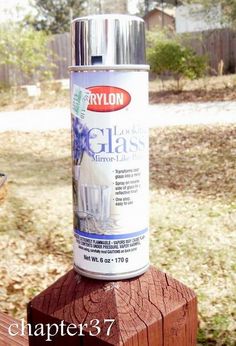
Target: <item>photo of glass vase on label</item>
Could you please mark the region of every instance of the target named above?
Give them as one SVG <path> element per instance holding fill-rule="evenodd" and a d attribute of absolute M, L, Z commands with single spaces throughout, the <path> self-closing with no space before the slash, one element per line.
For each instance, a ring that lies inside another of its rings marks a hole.
<path fill-rule="evenodd" d="M 75 229 L 86 232 L 106 234 L 106 230 L 116 229 L 118 225 L 116 225 L 117 221 L 111 217 L 111 187 L 107 185 L 92 184 L 86 183 L 87 184 L 81 183 L 81 169 L 83 160 L 86 155 L 93 161 L 94 153 L 90 147 L 88 137 L 89 128 L 86 125 L 82 123 L 78 117 L 72 115 L 72 120 L 73 124 L 72 129 L 72 139 L 73 161 L 73 166 L 74 170 L 73 175 L 73 193 L 74 215 L 74 223 Z"/>

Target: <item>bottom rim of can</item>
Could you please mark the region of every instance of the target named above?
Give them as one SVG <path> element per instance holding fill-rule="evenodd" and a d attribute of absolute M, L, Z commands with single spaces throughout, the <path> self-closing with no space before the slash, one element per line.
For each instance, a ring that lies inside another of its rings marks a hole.
<path fill-rule="evenodd" d="M 74 264 L 74 270 L 79 274 L 86 277 L 99 280 L 113 281 L 118 280 L 123 280 L 133 278 L 141 275 L 145 273 L 148 269 L 150 265 L 149 262 L 148 264 L 141 268 L 141 269 L 130 272 L 121 273 L 117 274 L 107 273 L 104 274 L 88 271 L 80 268 Z"/>
<path fill-rule="evenodd" d="M 150 66 L 146 64 L 116 64 L 112 65 L 73 65 L 68 67 L 68 70 L 73 72 L 92 71 L 98 71 L 98 70 L 102 71 L 123 70 L 129 70 L 144 71 L 148 71 L 150 70 Z"/>

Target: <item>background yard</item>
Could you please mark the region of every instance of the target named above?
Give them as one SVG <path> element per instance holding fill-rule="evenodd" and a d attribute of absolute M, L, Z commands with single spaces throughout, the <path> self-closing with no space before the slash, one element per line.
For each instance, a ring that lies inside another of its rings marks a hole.
<path fill-rule="evenodd" d="M 210 77 L 206 77 L 191 81 L 185 79 L 181 80 L 182 90 L 176 90 L 176 82 L 172 79 L 168 79 L 162 82 L 157 78 L 153 79 L 149 84 L 150 96 L 150 103 L 170 103 L 193 102 L 220 101 L 236 101 L 236 74 L 229 75 Z M 37 97 L 32 97 L 28 96 L 25 87 L 17 87 L 10 90 L 8 89 L 0 89 L 0 111 L 11 111 L 25 109 L 45 109 L 63 107 L 69 107 L 69 81 L 65 79 L 64 80 L 50 81 L 37 85 L 41 88 L 41 94 Z"/>
<path fill-rule="evenodd" d="M 236 2 L 232 0 L 204 0 L 172 1 L 140 0 L 137 8 L 132 12 L 144 17 L 149 30 L 147 38 L 147 59 L 151 67 L 150 102 L 154 110 L 151 115 L 170 124 L 173 119 L 189 124 L 221 121 L 221 125 L 159 127 L 150 131 L 150 192 L 151 260 L 154 265 L 195 290 L 198 297 L 199 324 L 198 345 L 213 346 L 236 346 L 236 232 L 236 101 L 236 31 Z M 94 13 L 128 13 L 130 4 L 125 0 L 115 2 L 110 0 L 96 1 L 64 1 L 62 7 L 60 1 L 39 0 L 30 2 L 22 12 L 19 5 L 24 1 L 11 0 L 12 14 L 4 11 L 3 0 L 1 8 L 2 20 L 0 27 L 0 113 L 1 125 L 0 132 L 0 171 L 8 175 L 8 195 L 6 201 L 0 205 L 0 310 L 19 318 L 26 317 L 26 305 L 29 300 L 48 286 L 72 267 L 72 203 L 70 129 L 58 130 L 54 128 L 66 128 L 60 116 L 69 106 L 68 64 L 70 66 L 70 24 L 71 18 Z M 25 126 L 22 132 L 12 131 L 30 123 L 36 125 L 37 132 Z M 37 125 L 52 126 L 54 131 L 39 132 Z M 193 17 L 189 3 L 196 7 L 199 20 Z M 25 110 L 38 110 L 37 118 L 32 117 L 37 113 Z M 147 112 L 145 117 L 147 121 L 151 120 Z M 170 103 L 183 103 L 174 107 Z M 52 109 L 48 113 L 40 109 Z M 201 113 L 195 103 L 201 106 Z M 225 125 L 232 121 L 235 125 Z M 161 80 L 154 79 L 157 74 Z M 207 101 L 212 101 L 210 107 Z"/>
<path fill-rule="evenodd" d="M 150 140 L 150 157 L 151 261 L 160 269 L 165 271 L 195 290 L 198 296 L 200 327 L 198 339 L 199 345 L 235 345 L 236 336 L 235 325 L 236 298 L 235 294 L 236 250 L 235 246 L 236 210 L 236 125 L 229 126 L 200 126 L 163 128 L 152 130 Z M 19 317 L 25 317 L 26 312 L 25 305 L 29 299 L 47 287 L 72 266 L 72 216 L 70 138 L 69 129 L 49 132 L 5 132 L 0 134 L 0 168 L 9 176 L 9 189 L 7 201 L 0 206 L 0 249 L 1 253 L 0 274 L 0 310 Z"/>

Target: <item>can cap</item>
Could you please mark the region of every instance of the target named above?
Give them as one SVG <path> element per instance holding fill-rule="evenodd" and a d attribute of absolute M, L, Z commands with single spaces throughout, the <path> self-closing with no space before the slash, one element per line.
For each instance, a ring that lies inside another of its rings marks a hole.
<path fill-rule="evenodd" d="M 81 66 L 100 65 L 105 66 L 146 64 L 145 53 L 145 23 L 141 18 L 129 15 L 111 14 L 106 14 L 104 15 L 92 15 L 90 16 L 77 18 L 72 21 L 71 31 L 72 43 L 72 66 Z"/>

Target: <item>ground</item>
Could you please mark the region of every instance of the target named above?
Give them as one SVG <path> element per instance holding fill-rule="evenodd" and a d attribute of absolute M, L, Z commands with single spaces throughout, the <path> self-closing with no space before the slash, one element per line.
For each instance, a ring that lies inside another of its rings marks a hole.
<path fill-rule="evenodd" d="M 236 303 L 234 294 L 235 288 L 236 255 L 235 242 L 236 212 L 236 164 L 235 160 L 236 148 L 236 125 L 220 126 L 200 126 L 169 127 L 150 130 L 150 187 L 151 261 L 160 269 L 166 272 L 195 290 L 198 296 L 200 328 L 198 339 L 199 345 L 235 345 L 235 319 Z M 25 305 L 30 299 L 71 268 L 72 262 L 71 246 L 72 240 L 71 162 L 69 129 L 46 132 L 8 132 L 0 133 L 0 167 L 9 177 L 8 198 L 0 207 L 0 248 L 1 252 L 0 273 L 0 310 L 19 317 L 25 316 Z"/>
<path fill-rule="evenodd" d="M 164 81 L 164 83 L 157 79 L 151 81 L 149 85 L 150 95 L 150 103 L 169 103 L 192 102 L 223 101 L 232 101 L 236 100 L 236 75 L 227 75 L 229 76 L 213 77 L 207 77 L 194 81 L 185 80 L 181 82 L 183 88 L 181 91 L 176 89 L 176 82 L 171 80 Z M 16 88 L 10 92 L 7 90 L 0 90 L 0 111 L 8 111 L 24 109 L 39 109 L 48 108 L 69 107 L 69 90 L 63 88 L 67 86 L 67 83 L 62 84 L 62 90 L 58 89 L 58 83 L 51 82 L 47 84 L 42 91 L 41 97 L 29 97 L 26 93 L 26 89 Z"/>
<path fill-rule="evenodd" d="M 221 101 L 236 101 L 236 75 L 226 75 L 224 76 L 211 77 L 207 77 L 194 81 L 188 81 L 186 80 L 182 81 L 182 90 L 176 90 L 176 82 L 172 81 L 166 81 L 163 83 L 156 79 L 150 82 L 150 103 L 170 103 L 193 102 L 198 102 Z"/>

